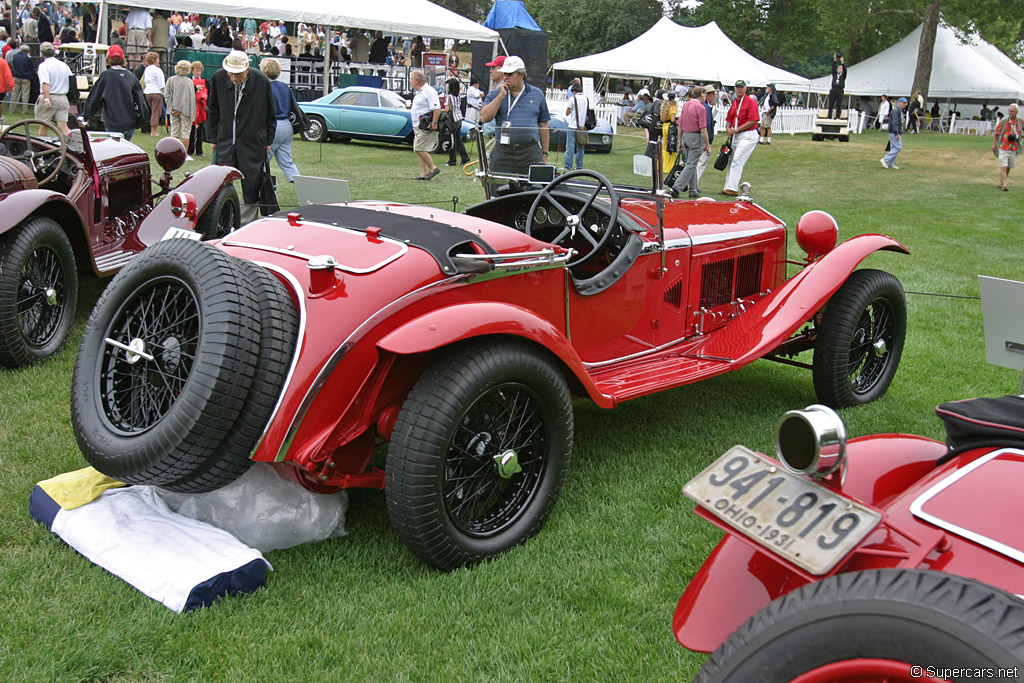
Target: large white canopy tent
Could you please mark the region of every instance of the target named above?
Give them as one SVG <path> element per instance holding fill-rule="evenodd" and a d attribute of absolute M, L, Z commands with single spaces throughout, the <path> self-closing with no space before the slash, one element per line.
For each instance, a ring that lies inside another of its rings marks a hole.
<path fill-rule="evenodd" d="M 358 2 L 354 0 L 305 0 L 297 6 L 286 6 L 276 0 L 247 0 L 243 2 L 223 0 L 170 0 L 165 4 L 159 0 L 119 0 L 115 3 L 108 3 L 101 0 L 99 25 L 104 33 L 107 25 L 106 16 L 109 4 L 150 9 L 165 9 L 233 17 L 247 17 L 377 30 L 389 35 L 437 37 L 496 42 L 500 38 L 497 32 L 427 0 L 376 0 L 372 2 Z M 330 91 L 328 52 L 324 53 L 324 94 Z M 107 37 L 101 32 L 101 42 Z"/>
<path fill-rule="evenodd" d="M 556 70 L 592 72 L 619 77 L 657 77 L 666 79 L 721 83 L 730 85 L 737 80 L 745 80 L 751 87 L 775 83 L 779 91 L 808 91 L 811 84 L 810 80 L 756 59 L 737 45 L 713 22 L 700 27 L 684 27 L 663 16 L 650 30 L 633 40 L 609 51 L 555 63 L 552 68 Z"/>
<path fill-rule="evenodd" d="M 466 40 L 497 41 L 498 33 L 458 14 L 426 0 L 375 0 L 371 2 L 358 2 L 354 0 L 304 0 L 296 5 L 290 5 L 274 0 L 167 0 L 166 4 L 159 0 L 117 0 L 116 5 L 149 9 L 157 8 L 232 17 L 248 17 L 379 30 L 387 35 L 422 36 Z"/>
<path fill-rule="evenodd" d="M 967 44 L 961 44 L 952 28 L 940 25 L 937 31 L 929 90 L 929 99 L 974 100 L 1011 100 L 1024 98 L 1024 70 L 992 45 L 974 35 Z M 846 94 L 870 96 L 911 96 L 922 27 L 918 26 L 914 31 L 893 46 L 857 64 L 849 66 L 845 89 Z M 816 91 L 828 91 L 830 77 L 813 80 Z"/>

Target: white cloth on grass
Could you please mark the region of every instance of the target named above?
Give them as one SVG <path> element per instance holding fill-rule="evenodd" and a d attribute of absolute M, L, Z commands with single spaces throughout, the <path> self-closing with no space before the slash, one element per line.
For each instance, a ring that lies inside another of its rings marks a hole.
<path fill-rule="evenodd" d="M 230 583 L 230 574 L 257 561 L 272 569 L 260 552 L 243 544 L 230 534 L 211 525 L 172 512 L 151 486 L 133 486 L 106 491 L 93 502 L 70 511 L 59 509 L 53 519 L 51 530 L 85 557 L 176 612 L 202 605 L 196 604 L 193 590 L 223 574 Z M 223 585 L 225 593 L 238 592 Z"/>

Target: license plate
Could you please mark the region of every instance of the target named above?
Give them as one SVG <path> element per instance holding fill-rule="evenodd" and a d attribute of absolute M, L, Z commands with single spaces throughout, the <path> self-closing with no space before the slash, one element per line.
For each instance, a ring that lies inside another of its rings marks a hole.
<path fill-rule="evenodd" d="M 161 238 L 161 241 L 176 238 L 183 238 L 197 241 L 201 239 L 202 235 L 198 232 L 177 227 L 170 227 Z"/>
<path fill-rule="evenodd" d="M 735 446 L 683 487 L 683 493 L 734 530 L 813 575 L 825 574 L 838 564 L 881 520 L 881 512 L 837 494 L 825 486 L 789 472 L 777 463 L 742 446 Z"/>

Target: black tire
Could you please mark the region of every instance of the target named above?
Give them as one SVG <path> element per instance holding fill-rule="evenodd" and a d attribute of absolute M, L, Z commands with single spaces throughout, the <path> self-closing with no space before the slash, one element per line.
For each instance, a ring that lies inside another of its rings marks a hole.
<path fill-rule="evenodd" d="M 849 142 L 850 139 L 849 134 L 845 134 L 847 135 L 843 135 L 838 138 L 841 142 Z"/>
<path fill-rule="evenodd" d="M 78 445 L 90 465 L 107 475 L 128 483 L 156 485 L 184 482 L 187 477 L 205 471 L 207 459 L 219 457 L 219 449 L 236 422 L 246 400 L 255 371 L 260 343 L 259 303 L 252 282 L 235 259 L 206 243 L 174 238 L 149 247 L 115 277 L 94 308 L 82 338 L 73 376 L 71 397 L 72 419 Z M 152 360 L 128 352 L 110 342 L 131 346 L 152 356 Z"/>
<path fill-rule="evenodd" d="M 813 360 L 813 377 L 815 392 L 820 402 L 837 409 L 869 403 L 881 397 L 887 390 L 897 370 L 906 337 L 907 313 L 904 291 L 898 279 L 885 271 L 864 269 L 855 271 L 826 304 L 818 330 Z"/>
<path fill-rule="evenodd" d="M 17 367 L 46 359 L 56 354 L 63 346 L 68 338 L 76 307 L 78 276 L 73 249 L 67 236 L 56 221 L 45 216 L 27 219 L 0 237 L 0 366 Z"/>
<path fill-rule="evenodd" d="M 299 324 L 298 314 L 287 291 L 280 281 L 263 268 L 249 261 L 239 260 L 238 264 L 253 284 L 259 305 L 260 339 L 258 359 L 247 396 L 236 421 L 220 446 L 215 457 L 211 457 L 181 480 L 160 487 L 173 491 L 185 493 L 197 493 L 215 490 L 232 482 L 246 472 L 252 464 L 251 456 L 269 422 L 287 377 L 295 350 Z"/>
<path fill-rule="evenodd" d="M 948 668 L 1020 667 L 1024 660 L 1024 607 L 1019 599 L 999 589 L 968 579 L 933 571 L 889 569 L 841 574 L 801 587 L 769 604 L 738 628 L 709 658 L 693 683 L 783 683 L 810 672 L 820 680 L 911 681 L 910 666 Z M 863 661 L 872 659 L 901 663 L 902 675 L 881 676 L 879 664 Z M 837 669 L 843 667 L 862 667 L 856 678 L 841 678 Z"/>
<path fill-rule="evenodd" d="M 822 135 L 818 134 L 812 134 L 812 141 L 822 141 L 823 139 Z"/>
<path fill-rule="evenodd" d="M 318 115 L 308 115 L 309 125 L 301 133 L 301 138 L 306 141 L 318 143 L 325 143 L 328 139 L 328 131 L 325 119 Z"/>
<path fill-rule="evenodd" d="M 540 352 L 522 343 L 491 343 L 465 346 L 436 361 L 419 379 L 401 409 L 387 454 L 386 499 L 390 519 L 403 543 L 425 563 L 445 571 L 499 555 L 536 534 L 544 525 L 560 492 L 569 463 L 573 436 L 573 413 L 568 388 L 558 368 Z M 521 472 L 499 471 L 501 454 L 512 454 Z"/>
<path fill-rule="evenodd" d="M 231 184 L 222 188 L 208 207 L 198 218 L 196 228 L 197 232 L 201 233 L 204 239 L 220 239 L 240 227 L 240 210 L 239 199 L 235 186 Z"/>

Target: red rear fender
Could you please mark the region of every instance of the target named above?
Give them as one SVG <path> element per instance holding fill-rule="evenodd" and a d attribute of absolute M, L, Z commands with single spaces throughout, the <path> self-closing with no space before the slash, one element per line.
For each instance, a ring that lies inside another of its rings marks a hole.
<path fill-rule="evenodd" d="M 232 167 L 215 165 L 203 168 L 190 175 L 171 192 L 186 192 L 195 197 L 197 204 L 197 216 L 201 215 L 214 199 L 221 189 L 242 177 L 241 173 Z M 177 227 L 193 230 L 197 219 L 177 218 L 171 213 L 170 192 L 154 208 L 142 222 L 137 234 L 140 241 L 146 246 L 150 246 L 161 239 L 169 227 Z"/>
<path fill-rule="evenodd" d="M 762 357 L 790 337 L 821 308 L 865 258 L 876 251 L 885 250 L 909 253 L 900 243 L 886 236 L 875 234 L 865 234 L 849 239 L 787 281 L 778 289 L 762 299 L 726 327 L 722 334 L 713 334 L 701 351 L 702 354 L 734 359 L 735 369 Z"/>
<path fill-rule="evenodd" d="M 387 334 L 377 344 L 380 349 L 400 355 L 425 353 L 461 341 L 484 336 L 509 335 L 533 341 L 556 355 L 590 398 L 601 407 L 610 408 L 615 406 L 615 399 L 600 392 L 587 373 L 578 355 L 563 332 L 549 321 L 524 308 L 512 304 L 497 302 L 475 302 L 455 305 L 432 311 L 408 322 Z"/>

